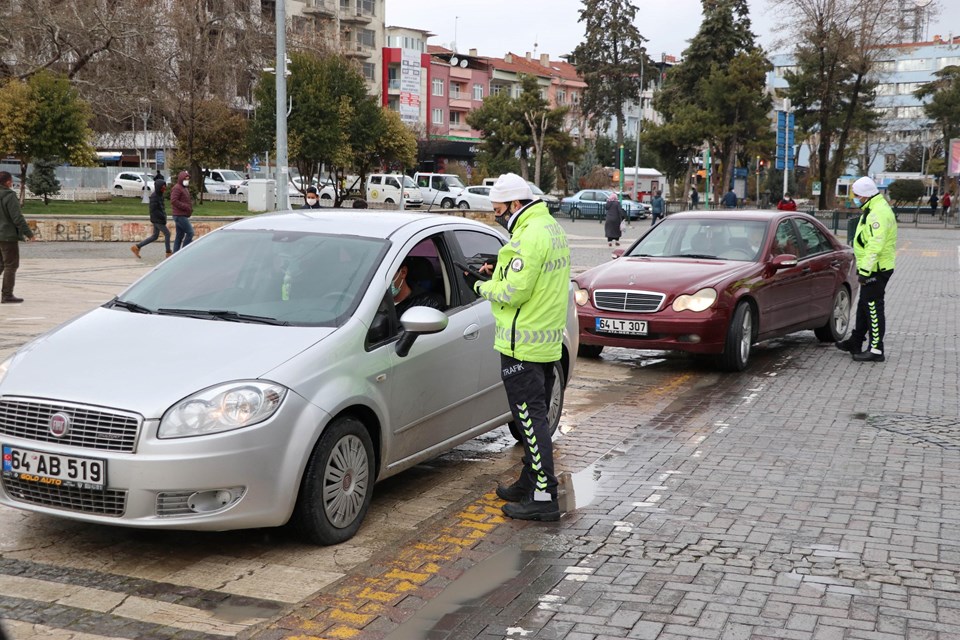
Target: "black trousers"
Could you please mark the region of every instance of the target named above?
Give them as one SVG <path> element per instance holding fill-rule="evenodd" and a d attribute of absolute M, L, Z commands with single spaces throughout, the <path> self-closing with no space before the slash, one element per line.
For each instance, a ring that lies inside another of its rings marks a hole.
<path fill-rule="evenodd" d="M 19 243 L 16 241 L 5 241 L 0 243 L 0 274 L 2 274 L 2 280 L 0 280 L 0 297 L 7 299 L 13 296 L 16 276 L 20 261 L 19 254 Z"/>
<path fill-rule="evenodd" d="M 524 448 L 523 465 L 519 481 L 521 486 L 529 490 L 531 498 L 536 501 L 548 501 L 557 499 L 557 480 L 555 474 L 548 412 L 550 392 L 555 380 L 554 363 L 540 363 L 521 361 L 501 354 L 502 378 L 514 419 L 520 431 Z"/>
<path fill-rule="evenodd" d="M 146 246 L 157 240 L 161 233 L 164 235 L 165 249 L 167 253 L 171 253 L 170 232 L 165 223 L 163 224 L 154 222 L 152 224 L 154 233 L 136 245 L 141 249 Z"/>
<path fill-rule="evenodd" d="M 885 332 L 885 308 L 884 304 L 885 290 L 893 270 L 874 273 L 861 285 L 856 316 L 856 326 L 851 335 L 851 339 L 855 345 L 861 345 L 866 338 L 868 342 L 867 349 L 883 353 L 883 339 Z"/>

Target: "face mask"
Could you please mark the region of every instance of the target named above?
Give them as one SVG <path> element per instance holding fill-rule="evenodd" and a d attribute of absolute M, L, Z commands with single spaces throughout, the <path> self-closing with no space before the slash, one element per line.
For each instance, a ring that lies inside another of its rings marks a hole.
<path fill-rule="evenodd" d="M 309 198 L 306 200 L 307 204 L 311 206 L 316 205 L 317 201 L 317 199 L 313 198 Z"/>
<path fill-rule="evenodd" d="M 495 221 L 499 224 L 505 229 L 509 232 L 509 219 L 511 215 L 510 207 L 508 204 L 503 214 L 495 216 Z"/>
<path fill-rule="evenodd" d="M 184 188 L 185 187 L 189 186 L 189 182 L 191 181 L 185 179 L 182 184 L 183 184 Z"/>
<path fill-rule="evenodd" d="M 396 297 L 399 293 L 401 289 L 400 285 L 401 285 L 403 281 L 399 275 L 397 278 L 400 278 L 400 282 L 398 284 L 396 277 L 393 282 L 392 280 L 390 289 L 392 297 Z"/>
<path fill-rule="evenodd" d="M 858 197 L 854 197 L 853 200 L 854 205 L 858 208 L 862 206 L 862 200 Z"/>

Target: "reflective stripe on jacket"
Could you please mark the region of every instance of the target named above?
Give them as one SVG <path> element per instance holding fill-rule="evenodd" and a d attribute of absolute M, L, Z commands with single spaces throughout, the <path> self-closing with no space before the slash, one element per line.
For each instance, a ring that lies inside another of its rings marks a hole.
<path fill-rule="evenodd" d="M 869 276 L 878 271 L 887 271 L 895 269 L 895 260 L 897 236 L 897 224 L 893 210 L 881 194 L 877 194 L 861 206 L 863 211 L 858 223 L 853 246 L 856 259 L 858 274 L 862 276 Z"/>
<path fill-rule="evenodd" d="M 476 284 L 475 290 L 482 297 L 490 301 L 496 324 L 494 348 L 499 352 L 522 361 L 539 362 L 552 362 L 560 359 L 569 298 L 570 266 L 570 254 L 565 232 L 549 213 L 547 205 L 541 201 L 535 201 L 518 213 L 510 241 L 500 249 L 492 280 Z"/>

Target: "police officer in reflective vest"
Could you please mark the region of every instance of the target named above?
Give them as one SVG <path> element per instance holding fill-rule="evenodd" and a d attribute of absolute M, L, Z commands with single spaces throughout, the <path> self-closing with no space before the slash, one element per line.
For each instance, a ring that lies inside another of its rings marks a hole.
<path fill-rule="evenodd" d="M 872 179 L 862 176 L 853 184 L 854 202 L 862 211 L 856 230 L 853 245 L 856 260 L 860 289 L 855 328 L 848 339 L 836 343 L 837 348 L 852 353 L 854 361 L 867 362 L 881 362 L 885 360 L 883 339 L 885 331 L 884 297 L 886 285 L 894 271 L 897 235 L 897 226 L 895 214 Z M 867 349 L 863 350 L 864 339 L 868 341 Z"/>
<path fill-rule="evenodd" d="M 500 249 L 495 268 L 484 264 L 485 273 L 493 272 L 490 281 L 474 283 L 474 291 L 490 302 L 496 323 L 494 348 L 501 353 L 502 379 L 516 424 L 521 432 L 524 449 L 523 467 L 519 480 L 508 486 L 498 486 L 496 494 L 508 503 L 501 508 L 506 515 L 515 519 L 553 521 L 560 517 L 548 411 L 550 394 L 555 378 L 555 363 L 561 359 L 563 334 L 567 315 L 570 275 L 570 254 L 565 232 L 550 214 L 545 203 L 535 198 L 528 183 L 516 174 L 508 173 L 499 177 L 489 193 L 498 222 L 511 233 L 511 241 Z"/>

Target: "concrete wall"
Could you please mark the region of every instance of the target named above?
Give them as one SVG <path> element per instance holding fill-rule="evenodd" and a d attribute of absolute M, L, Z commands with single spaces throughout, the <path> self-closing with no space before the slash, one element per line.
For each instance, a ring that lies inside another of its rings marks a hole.
<path fill-rule="evenodd" d="M 37 240 L 54 242 L 67 241 L 80 241 L 101 242 L 106 241 L 137 242 L 152 234 L 153 226 L 146 217 L 118 216 L 91 216 L 87 217 L 69 216 L 27 215 L 26 219 Z M 196 238 L 240 218 L 232 217 L 191 217 Z M 173 221 L 169 220 L 167 226 L 173 236 L 175 230 Z"/>

